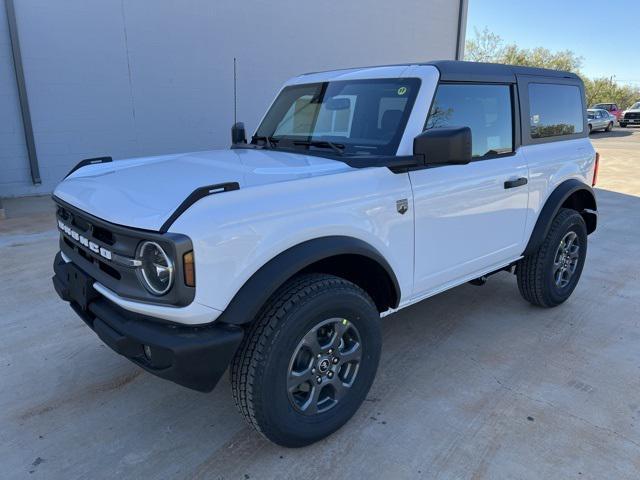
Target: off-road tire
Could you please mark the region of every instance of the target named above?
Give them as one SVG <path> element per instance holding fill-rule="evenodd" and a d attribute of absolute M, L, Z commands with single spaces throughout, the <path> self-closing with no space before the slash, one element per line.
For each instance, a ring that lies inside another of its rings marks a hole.
<path fill-rule="evenodd" d="M 305 274 L 294 278 L 281 287 L 265 305 L 249 329 L 231 364 L 231 381 L 234 401 L 248 424 L 272 442 L 287 447 L 301 447 L 317 441 L 336 431 L 350 419 L 364 400 L 373 382 L 379 361 L 381 348 L 380 317 L 374 303 L 368 294 L 358 286 L 339 277 L 323 274 Z M 362 356 L 354 382 L 349 391 L 335 406 L 327 411 L 305 416 L 295 408 L 290 399 L 287 384 L 291 359 L 300 341 L 315 326 L 328 318 L 348 319 L 358 330 L 361 340 Z"/>
<path fill-rule="evenodd" d="M 587 250 L 587 231 L 585 221 L 579 213 L 570 209 L 560 209 L 553 221 L 546 237 L 538 249 L 533 253 L 524 257 L 517 265 L 517 281 L 520 293 L 524 299 L 535 305 L 543 307 L 554 307 L 562 303 L 569 298 L 577 284 L 583 268 Z M 561 242 L 569 232 L 575 232 L 579 243 L 578 259 L 575 270 L 566 286 L 560 287 L 554 277 L 554 263 Z"/>

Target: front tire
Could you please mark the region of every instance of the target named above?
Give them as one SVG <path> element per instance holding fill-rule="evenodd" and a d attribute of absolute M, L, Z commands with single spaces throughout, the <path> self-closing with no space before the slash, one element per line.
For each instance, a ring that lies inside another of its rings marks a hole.
<path fill-rule="evenodd" d="M 587 247 L 587 231 L 585 221 L 579 213 L 570 209 L 561 209 L 554 219 L 546 237 L 538 249 L 533 253 L 520 260 L 517 266 L 517 279 L 519 290 L 524 299 L 535 305 L 543 307 L 554 307 L 562 303 L 570 297 L 578 282 L 585 262 Z"/>
<path fill-rule="evenodd" d="M 381 348 L 380 318 L 374 303 L 367 293 L 352 283 L 336 276 L 320 274 L 306 274 L 293 279 L 280 288 L 267 303 L 247 334 L 232 363 L 231 376 L 233 395 L 237 406 L 247 422 L 269 440 L 286 447 L 301 447 L 317 441 L 336 431 L 350 419 L 364 400 L 373 382 L 379 361 Z"/>
<path fill-rule="evenodd" d="M 607 132 L 611 132 L 613 128 L 613 122 L 610 122 L 606 128 L 605 131 Z"/>

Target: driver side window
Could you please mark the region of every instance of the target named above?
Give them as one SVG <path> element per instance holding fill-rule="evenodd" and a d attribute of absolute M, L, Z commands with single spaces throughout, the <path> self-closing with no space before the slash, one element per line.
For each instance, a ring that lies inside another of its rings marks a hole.
<path fill-rule="evenodd" d="M 511 90 L 510 85 L 468 84 L 440 84 L 437 90 L 426 125 L 425 129 L 439 128 L 449 126 L 470 127 L 472 135 L 472 157 L 477 158 L 501 154 L 513 153 L 513 124 Z"/>

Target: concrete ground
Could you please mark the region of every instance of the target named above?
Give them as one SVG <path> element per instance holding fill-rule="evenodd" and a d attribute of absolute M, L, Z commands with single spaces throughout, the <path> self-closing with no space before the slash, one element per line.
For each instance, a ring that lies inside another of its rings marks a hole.
<path fill-rule="evenodd" d="M 50 283 L 51 265 L 57 246 L 50 203 L 45 199 L 5 200 L 7 219 L 0 222 L 0 461 L 2 478 L 142 478 L 149 479 L 182 478 L 268 479 L 275 478 L 602 479 L 640 479 L 640 129 L 618 129 L 608 134 L 595 133 L 591 138 L 602 156 L 598 196 L 601 224 L 590 240 L 588 258 L 581 282 L 569 302 L 553 310 L 536 309 L 520 299 L 514 278 L 506 273 L 492 277 L 484 288 L 465 285 L 411 307 L 385 320 L 383 356 L 377 379 L 364 405 L 347 425 L 331 437 L 308 448 L 291 450 L 274 446 L 249 429 L 237 413 L 225 378 L 211 395 L 200 394 L 150 376 L 108 349 L 56 296 Z"/>

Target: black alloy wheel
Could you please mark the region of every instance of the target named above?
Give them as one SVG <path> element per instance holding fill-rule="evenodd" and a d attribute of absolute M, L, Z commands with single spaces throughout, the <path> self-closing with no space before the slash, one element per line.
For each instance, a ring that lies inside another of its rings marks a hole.
<path fill-rule="evenodd" d="M 245 336 L 231 366 L 231 379 L 234 398 L 241 413 L 250 425 L 269 440 L 286 447 L 301 447 L 317 441 L 336 431 L 350 419 L 363 402 L 374 380 L 381 352 L 380 315 L 371 297 L 360 287 L 342 278 L 327 274 L 311 273 L 295 277 L 283 285 L 265 305 Z"/>
<path fill-rule="evenodd" d="M 291 357 L 288 372 L 288 394 L 290 402 L 297 410 L 306 415 L 312 415 L 325 412 L 337 406 L 341 400 L 346 396 L 356 380 L 362 356 L 362 346 L 358 329 L 346 319 L 332 318 L 323 321 L 316 325 L 302 338 Z"/>

